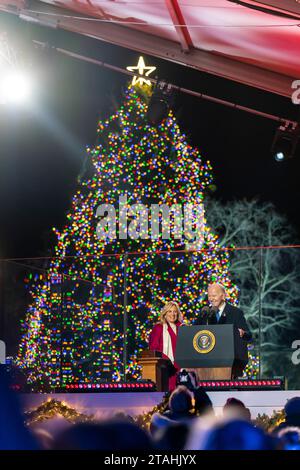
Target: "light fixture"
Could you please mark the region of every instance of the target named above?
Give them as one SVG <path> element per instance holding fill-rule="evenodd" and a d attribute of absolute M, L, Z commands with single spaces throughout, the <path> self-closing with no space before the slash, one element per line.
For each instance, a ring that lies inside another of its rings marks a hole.
<path fill-rule="evenodd" d="M 6 70 L 0 79 L 0 102 L 4 104 L 9 103 L 24 103 L 28 98 L 30 94 L 30 87 L 28 78 L 20 71 L 16 70 L 12 71 L 10 70 Z"/>
<path fill-rule="evenodd" d="M 241 391 L 254 390 L 285 390 L 285 377 L 276 377 L 272 379 L 252 379 L 220 380 L 204 380 L 198 382 L 198 386 L 202 388 L 207 391 L 222 391 L 237 390 Z"/>
<path fill-rule="evenodd" d="M 156 84 L 148 106 L 147 117 L 148 121 L 153 125 L 157 126 L 156 125 L 160 124 L 162 120 L 166 118 L 168 114 L 170 109 L 174 103 L 174 90 L 172 85 L 163 80 L 159 80 Z"/>
<path fill-rule="evenodd" d="M 139 380 L 135 382 L 111 382 L 89 383 L 71 383 L 61 387 L 59 389 L 60 392 L 74 393 L 103 393 L 138 392 L 142 392 L 157 391 L 156 384 L 150 380 Z"/>
<path fill-rule="evenodd" d="M 15 49 L 12 47 L 7 39 L 6 34 L 0 35 L 0 104 L 20 104 L 26 102 L 30 95 L 30 82 L 27 75 L 24 71 L 24 68 Z"/>
<path fill-rule="evenodd" d="M 300 136 L 300 127 L 299 123 L 291 122 L 287 121 L 282 124 L 279 127 L 276 131 L 272 144 L 271 151 L 276 162 L 282 162 L 289 158 L 293 158 L 295 154 L 299 140 Z"/>

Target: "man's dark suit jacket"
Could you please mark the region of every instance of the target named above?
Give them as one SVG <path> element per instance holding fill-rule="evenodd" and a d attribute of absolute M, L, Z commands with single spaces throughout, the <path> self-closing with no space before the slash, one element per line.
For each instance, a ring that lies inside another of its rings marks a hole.
<path fill-rule="evenodd" d="M 243 313 L 241 309 L 230 304 L 226 302 L 225 307 L 219 320 L 219 323 L 217 320 L 216 315 L 210 316 L 207 320 L 207 317 L 198 318 L 194 324 L 195 325 L 211 324 L 210 325 L 232 324 L 238 329 L 242 329 L 246 332 L 242 339 L 240 338 L 241 342 L 241 346 L 245 356 L 245 361 L 241 364 L 237 375 L 242 375 L 242 372 L 248 361 L 246 359 L 248 356 L 247 343 L 252 340 L 252 336 Z"/>
<path fill-rule="evenodd" d="M 234 324 L 236 328 L 242 329 L 247 333 L 242 337 L 246 341 L 250 341 L 252 338 L 250 331 L 243 313 L 241 309 L 230 304 L 226 302 L 225 307 L 219 320 L 219 322 L 217 321 L 216 314 L 209 318 L 208 324 Z M 195 323 L 196 324 L 203 324 L 203 320 L 200 320 Z"/>

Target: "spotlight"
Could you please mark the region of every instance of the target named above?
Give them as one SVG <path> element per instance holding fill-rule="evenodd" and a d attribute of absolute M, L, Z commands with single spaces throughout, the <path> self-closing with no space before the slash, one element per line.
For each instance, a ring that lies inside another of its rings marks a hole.
<path fill-rule="evenodd" d="M 278 128 L 275 134 L 272 145 L 271 151 L 276 162 L 281 162 L 289 158 L 293 158 L 294 157 L 299 140 L 300 136 L 300 128 L 299 123 L 292 123 L 287 121 Z"/>
<path fill-rule="evenodd" d="M 29 82 L 25 76 L 21 72 L 15 71 L 7 74 L 1 77 L 0 84 L 0 101 L 5 104 L 6 103 L 20 103 L 24 102 L 28 99 L 30 92 Z"/>
<path fill-rule="evenodd" d="M 24 72 L 24 64 L 19 56 L 19 52 L 14 49 L 7 39 L 6 33 L 3 33 L 0 37 L 0 104 L 17 103 L 23 103 L 29 98 L 30 92 L 30 84 L 28 78 Z"/>
<path fill-rule="evenodd" d="M 169 112 L 170 108 L 173 104 L 174 98 L 173 89 L 172 85 L 163 80 L 157 81 L 157 82 L 148 106 L 147 116 L 148 120 L 152 125 L 156 125 L 160 124 L 162 120 L 166 118 Z"/>
<path fill-rule="evenodd" d="M 281 151 L 277 151 L 279 152 L 275 153 L 274 157 L 277 162 L 283 161 L 285 158 L 285 154 Z"/>

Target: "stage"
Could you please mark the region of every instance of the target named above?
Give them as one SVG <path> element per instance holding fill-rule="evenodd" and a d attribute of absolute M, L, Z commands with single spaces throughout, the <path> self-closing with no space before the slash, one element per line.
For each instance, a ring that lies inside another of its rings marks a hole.
<path fill-rule="evenodd" d="M 134 416 L 149 412 L 153 407 L 161 402 L 164 396 L 163 392 L 150 392 L 128 393 L 124 392 L 116 393 L 103 393 L 68 393 L 46 394 L 19 394 L 21 405 L 24 412 L 28 412 L 37 408 L 49 400 L 54 400 L 61 402 L 80 413 L 87 415 L 92 415 L 97 419 L 101 420 L 107 418 L 111 418 L 116 412 L 122 412 Z M 228 398 L 234 397 L 242 401 L 250 410 L 252 419 L 254 419 L 260 414 L 272 415 L 273 411 L 278 411 L 283 409 L 287 401 L 296 396 L 300 396 L 300 390 L 286 391 L 231 391 L 207 392 L 213 404 L 216 415 L 222 414 L 222 408 Z M 50 427 L 60 428 L 70 424 L 64 418 L 56 417 L 49 419 L 45 422 L 36 422 L 33 426 L 52 428 Z"/>

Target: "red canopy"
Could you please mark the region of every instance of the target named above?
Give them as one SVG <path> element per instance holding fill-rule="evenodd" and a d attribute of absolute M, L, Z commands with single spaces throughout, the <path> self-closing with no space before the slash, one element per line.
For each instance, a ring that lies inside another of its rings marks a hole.
<path fill-rule="evenodd" d="M 22 18 L 29 20 L 34 19 L 42 24 L 72 31 L 168 60 L 289 97 L 292 93 L 291 84 L 293 80 L 300 79 L 300 2 L 293 0 L 254 1 L 202 0 L 54 0 L 28 2 L 24 0 L 0 0 L 0 9 L 17 14 Z"/>

